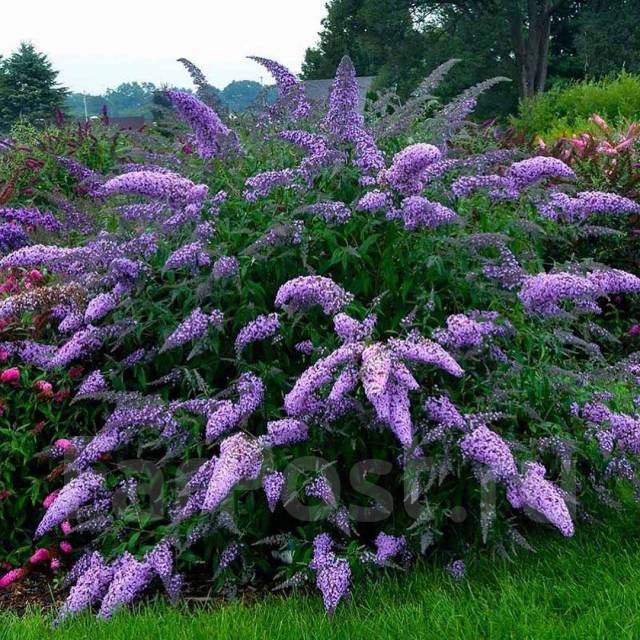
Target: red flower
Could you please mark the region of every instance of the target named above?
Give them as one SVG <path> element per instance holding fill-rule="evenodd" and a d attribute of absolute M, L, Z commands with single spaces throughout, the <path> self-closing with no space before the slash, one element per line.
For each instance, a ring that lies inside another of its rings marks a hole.
<path fill-rule="evenodd" d="M 84 372 L 84 367 L 83 367 L 79 365 L 72 367 L 69 369 L 68 374 L 71 379 L 75 379 L 81 377 Z"/>

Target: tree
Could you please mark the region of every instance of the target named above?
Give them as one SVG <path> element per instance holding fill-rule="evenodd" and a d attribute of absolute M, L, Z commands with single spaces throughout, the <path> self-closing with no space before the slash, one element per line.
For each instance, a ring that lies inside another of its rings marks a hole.
<path fill-rule="evenodd" d="M 414 25 L 409 0 L 334 0 L 327 4 L 327 15 L 323 20 L 318 46 L 307 49 L 301 75 L 306 79 L 332 78 L 339 62 L 346 53 L 350 56 L 359 75 L 379 75 L 381 84 L 415 85 L 415 80 L 410 73 L 415 70 L 415 64 L 426 51 L 426 41 Z"/>
<path fill-rule="evenodd" d="M 640 2 L 636 0 L 618 0 L 614 4 L 609 0 L 591 0 L 579 17 L 577 32 L 575 38 L 575 55 L 584 72 L 591 77 L 598 77 L 622 68 L 632 73 L 640 73 Z"/>
<path fill-rule="evenodd" d="M 58 71 L 54 70 L 47 56 L 37 51 L 31 43 L 22 43 L 17 51 L 2 63 L 2 73 L 3 79 L 0 83 L 0 127 L 8 128 L 19 119 L 34 121 L 45 120 L 53 117 L 56 111 L 63 107 L 67 90 L 57 84 Z"/>
<path fill-rule="evenodd" d="M 246 80 L 241 81 L 233 81 L 226 86 L 220 95 L 222 103 L 230 110 L 236 112 L 241 112 L 247 109 L 253 102 L 262 90 L 262 86 L 258 82 Z"/>
<path fill-rule="evenodd" d="M 470 20 L 488 14 L 507 25 L 509 30 L 510 53 L 515 61 L 515 79 L 522 98 L 530 97 L 544 90 L 548 76 L 552 29 L 554 21 L 575 19 L 586 3 L 579 0 L 413 0 L 414 8 L 431 16 L 440 16 L 444 8 L 464 20 Z"/>
<path fill-rule="evenodd" d="M 106 103 L 105 97 L 101 95 L 93 95 L 76 92 L 72 92 L 67 97 L 65 103 L 65 111 L 72 117 L 84 120 L 85 114 L 85 103 L 86 105 L 86 112 L 89 117 L 100 115 L 101 110 Z"/>
<path fill-rule="evenodd" d="M 581 78 L 586 74 L 597 75 L 619 70 L 623 64 L 632 70 L 640 66 L 640 2 L 635 0 L 494 0 L 333 0 L 328 3 L 317 46 L 307 50 L 303 67 L 303 78 L 331 77 L 342 55 L 349 52 L 360 75 L 377 74 L 382 85 L 396 85 L 400 95 L 406 95 L 429 70 L 451 57 L 461 58 L 463 62 L 456 71 L 456 77 L 467 68 L 473 71 L 472 81 L 496 75 L 509 75 L 514 81 L 512 88 L 502 87 L 499 91 L 510 96 L 506 103 L 513 106 L 517 97 L 529 97 L 544 90 L 550 78 Z"/>
<path fill-rule="evenodd" d="M 121 84 L 114 89 L 107 89 L 104 97 L 109 110 L 110 114 L 114 116 L 121 116 L 140 115 L 148 111 L 151 102 L 154 94 L 157 89 L 153 83 L 145 82 L 128 82 Z"/>

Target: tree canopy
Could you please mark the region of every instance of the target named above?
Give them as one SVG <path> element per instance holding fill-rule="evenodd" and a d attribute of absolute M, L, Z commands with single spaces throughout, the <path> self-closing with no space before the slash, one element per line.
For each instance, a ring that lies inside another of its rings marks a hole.
<path fill-rule="evenodd" d="M 54 117 L 56 111 L 62 109 L 67 92 L 65 88 L 58 85 L 57 80 L 58 73 L 53 67 L 47 56 L 37 51 L 31 43 L 22 43 L 18 49 L 6 59 L 0 59 L 0 129 L 5 128 L 19 119 L 34 121 L 50 119 Z"/>
<path fill-rule="evenodd" d="M 507 111 L 514 107 L 518 97 L 528 97 L 544 90 L 553 80 L 600 76 L 625 68 L 629 71 L 640 71 L 640 2 L 636 0 L 495 0 L 330 0 L 317 45 L 307 50 L 303 67 L 303 78 L 330 78 L 341 57 L 348 52 L 359 75 L 377 75 L 379 85 L 396 86 L 400 95 L 407 95 L 429 71 L 449 58 L 461 58 L 463 62 L 444 89 L 451 91 L 490 76 L 505 75 L 513 79 L 513 86 L 500 88 L 495 98 Z"/>

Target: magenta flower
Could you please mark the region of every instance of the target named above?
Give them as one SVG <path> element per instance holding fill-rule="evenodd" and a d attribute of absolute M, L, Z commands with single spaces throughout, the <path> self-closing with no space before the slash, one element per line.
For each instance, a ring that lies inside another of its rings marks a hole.
<path fill-rule="evenodd" d="M 20 379 L 20 370 L 16 367 L 12 367 L 2 371 L 0 374 L 0 382 L 13 384 L 17 384 Z"/>

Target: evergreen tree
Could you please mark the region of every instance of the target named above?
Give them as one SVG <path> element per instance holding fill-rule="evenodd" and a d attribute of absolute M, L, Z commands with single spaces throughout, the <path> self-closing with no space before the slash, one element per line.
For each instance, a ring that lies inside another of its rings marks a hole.
<path fill-rule="evenodd" d="M 23 119 L 33 122 L 53 118 L 57 109 L 62 109 L 67 90 L 57 84 L 58 71 L 54 70 L 51 63 L 46 55 L 38 52 L 31 43 L 22 43 L 17 51 L 12 54 L 8 59 L 1 61 L 3 78 L 0 82 L 0 128 L 9 128 L 16 120 Z"/>

